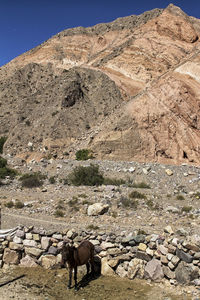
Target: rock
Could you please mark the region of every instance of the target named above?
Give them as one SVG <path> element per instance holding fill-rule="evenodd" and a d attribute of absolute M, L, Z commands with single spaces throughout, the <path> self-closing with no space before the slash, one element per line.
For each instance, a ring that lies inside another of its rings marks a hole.
<path fill-rule="evenodd" d="M 56 256 L 52 255 L 42 255 L 39 260 L 41 262 L 41 266 L 45 268 L 46 269 L 50 269 L 55 267 L 59 264 L 58 263 Z"/>
<path fill-rule="evenodd" d="M 25 237 L 25 233 L 24 230 L 17 230 L 16 235 L 18 237 L 23 239 Z"/>
<path fill-rule="evenodd" d="M 136 276 L 141 279 L 144 278 L 144 273 L 145 263 L 144 261 L 140 259 L 135 258 L 131 260 L 128 267 L 128 273 L 127 275 L 129 279 L 134 279 Z"/>
<path fill-rule="evenodd" d="M 28 232 L 29 233 L 25 233 L 27 234 L 25 235 L 27 240 L 32 240 L 33 238 L 33 237 L 32 233 Z"/>
<path fill-rule="evenodd" d="M 18 244 L 22 244 L 23 241 L 22 238 L 18 237 L 19 236 L 14 236 L 13 241 L 14 243 Z"/>
<path fill-rule="evenodd" d="M 180 258 L 176 256 L 172 256 L 174 257 L 171 259 L 172 264 L 175 266 L 177 266 L 180 260 Z"/>
<path fill-rule="evenodd" d="M 174 213 L 179 213 L 180 211 L 177 207 L 171 206 L 167 206 L 166 209 L 166 211 Z"/>
<path fill-rule="evenodd" d="M 19 264 L 20 258 L 20 253 L 16 251 L 12 250 L 11 250 L 8 248 L 7 247 L 4 251 L 3 260 L 3 262 L 9 265 L 9 264 L 13 264 L 15 265 Z"/>
<path fill-rule="evenodd" d="M 184 248 L 191 250 L 195 252 L 199 252 L 200 250 L 200 248 L 196 245 L 188 241 L 184 241 L 182 245 Z"/>
<path fill-rule="evenodd" d="M 89 205 L 88 208 L 87 212 L 88 216 L 94 216 L 101 215 L 107 212 L 109 208 L 109 205 L 100 203 L 94 203 L 96 204 Z"/>
<path fill-rule="evenodd" d="M 172 176 L 173 175 L 173 171 L 169 169 L 166 169 L 165 171 L 168 176 Z"/>
<path fill-rule="evenodd" d="M 148 248 L 147 247 L 146 252 L 147 254 L 151 256 L 155 255 L 154 254 L 154 251 L 152 249 Z"/>
<path fill-rule="evenodd" d="M 68 239 L 72 239 L 72 240 L 79 235 L 78 234 L 74 229 L 72 229 L 67 232 L 67 237 Z"/>
<path fill-rule="evenodd" d="M 163 255 L 167 255 L 168 253 L 168 249 L 162 245 L 158 245 L 158 249 Z"/>
<path fill-rule="evenodd" d="M 37 242 L 33 240 L 29 240 L 25 239 L 23 242 L 23 245 L 27 247 L 37 247 Z"/>
<path fill-rule="evenodd" d="M 169 226 L 167 226 L 164 228 L 164 232 L 169 233 L 171 235 L 174 233 L 171 226 L 167 225 Z"/>
<path fill-rule="evenodd" d="M 116 270 L 116 274 L 120 277 L 123 278 L 127 277 L 128 272 L 124 269 L 123 265 L 120 264 L 120 266 L 119 264 Z"/>
<path fill-rule="evenodd" d="M 106 250 L 110 248 L 114 248 L 115 246 L 113 243 L 109 242 L 102 242 L 100 246 L 103 250 Z"/>
<path fill-rule="evenodd" d="M 108 263 L 108 261 L 106 257 L 103 257 L 101 260 L 101 275 L 108 276 L 114 276 L 115 273 Z"/>
<path fill-rule="evenodd" d="M 135 169 L 134 167 L 130 167 L 129 170 L 130 173 L 132 173 L 136 170 Z"/>
<path fill-rule="evenodd" d="M 58 248 L 53 246 L 50 246 L 48 250 L 48 253 L 54 255 L 56 255 L 58 251 Z"/>
<path fill-rule="evenodd" d="M 188 253 L 187 253 L 182 250 L 177 248 L 176 253 L 177 257 L 181 259 L 182 260 L 187 263 L 191 263 L 193 261 L 193 257 Z"/>
<path fill-rule="evenodd" d="M 192 281 L 192 285 L 193 284 L 196 286 L 200 286 L 200 279 L 195 279 Z"/>
<path fill-rule="evenodd" d="M 160 281 L 164 276 L 164 275 L 161 263 L 160 261 L 156 259 L 151 259 L 153 260 L 149 261 L 145 267 L 145 276 L 148 280 L 148 278 L 154 281 Z"/>
<path fill-rule="evenodd" d="M 182 261 L 182 263 L 181 261 L 175 271 L 175 277 L 178 282 L 182 284 L 188 284 L 195 279 L 197 279 L 198 278 L 200 274 L 199 273 L 199 268 L 194 266 L 191 264 L 187 264 L 186 262 Z"/>
<path fill-rule="evenodd" d="M 37 241 L 38 242 L 41 240 L 39 234 L 34 233 L 33 236 L 33 240 Z"/>
<path fill-rule="evenodd" d="M 147 245 L 143 243 L 140 243 L 138 246 L 138 250 L 143 251 L 145 252 L 147 248 Z"/>
<path fill-rule="evenodd" d="M 29 247 L 31 248 L 25 247 L 25 253 L 28 255 L 33 256 L 37 258 L 40 257 L 40 256 L 43 252 L 43 250 L 37 248 Z"/>
<path fill-rule="evenodd" d="M 41 239 L 41 248 L 45 250 L 47 250 L 49 247 L 51 243 L 51 239 L 48 237 L 44 237 L 44 235 Z"/>
<path fill-rule="evenodd" d="M 53 234 L 52 238 L 56 239 L 57 240 L 62 240 L 62 234 Z"/>
<path fill-rule="evenodd" d="M 161 256 L 160 260 L 162 264 L 168 264 L 168 260 L 166 256 L 162 255 Z"/>
<path fill-rule="evenodd" d="M 9 244 L 9 248 L 12 250 L 18 250 L 19 251 L 23 249 L 23 245 L 22 244 L 18 244 L 14 242 L 10 242 Z"/>
<path fill-rule="evenodd" d="M 21 259 L 20 262 L 20 266 L 25 267 L 37 267 L 38 265 L 33 258 L 28 255 L 27 255 Z"/>
<path fill-rule="evenodd" d="M 137 251 L 136 253 L 136 257 L 143 260 L 148 261 L 152 260 L 151 259 L 150 255 L 149 255 L 146 253 L 142 251 Z"/>
<path fill-rule="evenodd" d="M 165 276 L 169 279 L 175 279 L 175 272 L 172 272 L 169 267 L 165 266 L 163 266 L 163 272 Z"/>

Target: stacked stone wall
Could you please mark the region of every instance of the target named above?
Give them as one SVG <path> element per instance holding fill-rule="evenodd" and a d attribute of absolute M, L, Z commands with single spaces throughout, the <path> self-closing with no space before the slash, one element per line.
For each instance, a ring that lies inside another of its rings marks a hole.
<path fill-rule="evenodd" d="M 68 242 L 73 242 L 76 246 L 84 239 L 90 240 L 95 246 L 97 261 L 101 261 L 101 273 L 104 275 L 117 275 L 131 279 L 138 277 L 142 279 L 150 279 L 154 281 L 159 281 L 166 277 L 173 284 L 189 284 L 200 285 L 200 235 L 186 236 L 181 232 L 176 237 L 168 226 L 163 235 L 153 234 L 145 234 L 141 232 L 122 232 L 119 236 L 112 232 L 108 233 L 82 230 L 80 233 L 72 229 L 60 232 L 47 231 L 43 229 L 38 229 L 34 227 L 19 227 L 14 235 L 5 237 L 0 239 L 0 268 L 5 267 L 5 265 L 18 265 L 26 267 L 35 267 L 39 265 L 47 269 L 60 267 L 61 257 L 60 251 L 63 245 L 63 241 Z"/>

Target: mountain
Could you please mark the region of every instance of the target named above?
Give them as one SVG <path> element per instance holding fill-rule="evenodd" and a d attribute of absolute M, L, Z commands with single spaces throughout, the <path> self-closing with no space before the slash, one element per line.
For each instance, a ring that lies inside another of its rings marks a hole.
<path fill-rule="evenodd" d="M 123 160 L 172 164 L 190 163 L 195 164 L 200 164 L 200 20 L 186 15 L 180 8 L 171 4 L 165 9 L 155 9 L 138 16 L 134 15 L 118 19 L 110 23 L 96 25 L 89 28 L 79 27 L 62 31 L 37 47 L 19 56 L 0 68 L 0 136 L 8 136 L 4 149 L 5 153 L 27 159 L 55 156 L 61 157 L 67 155 L 72 158 L 78 149 L 87 148 L 93 150 L 95 158 L 113 160 Z"/>

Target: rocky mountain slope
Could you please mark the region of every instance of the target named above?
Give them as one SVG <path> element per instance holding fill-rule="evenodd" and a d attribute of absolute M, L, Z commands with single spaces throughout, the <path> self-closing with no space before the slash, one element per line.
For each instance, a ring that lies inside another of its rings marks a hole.
<path fill-rule="evenodd" d="M 196 164 L 200 162 L 200 50 L 199 36 L 200 32 L 200 20 L 188 16 L 177 7 L 170 5 L 165 9 L 156 9 L 138 16 L 132 16 L 118 19 L 110 23 L 97 25 L 89 28 L 78 27 L 61 32 L 37 47 L 21 55 L 0 69 L 0 136 L 9 136 L 5 145 L 5 152 L 29 159 L 52 155 L 62 156 L 66 154 L 72 157 L 77 150 L 83 148 L 88 148 L 92 149 L 96 158 L 101 159 L 152 162 L 171 164 L 189 163 Z"/>

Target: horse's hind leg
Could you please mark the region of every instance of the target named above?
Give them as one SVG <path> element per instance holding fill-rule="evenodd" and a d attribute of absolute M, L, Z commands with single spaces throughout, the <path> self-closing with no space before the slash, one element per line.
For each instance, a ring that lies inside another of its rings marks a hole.
<path fill-rule="evenodd" d="M 74 269 L 74 275 L 75 287 L 76 292 L 78 290 L 77 281 L 77 265 Z"/>

